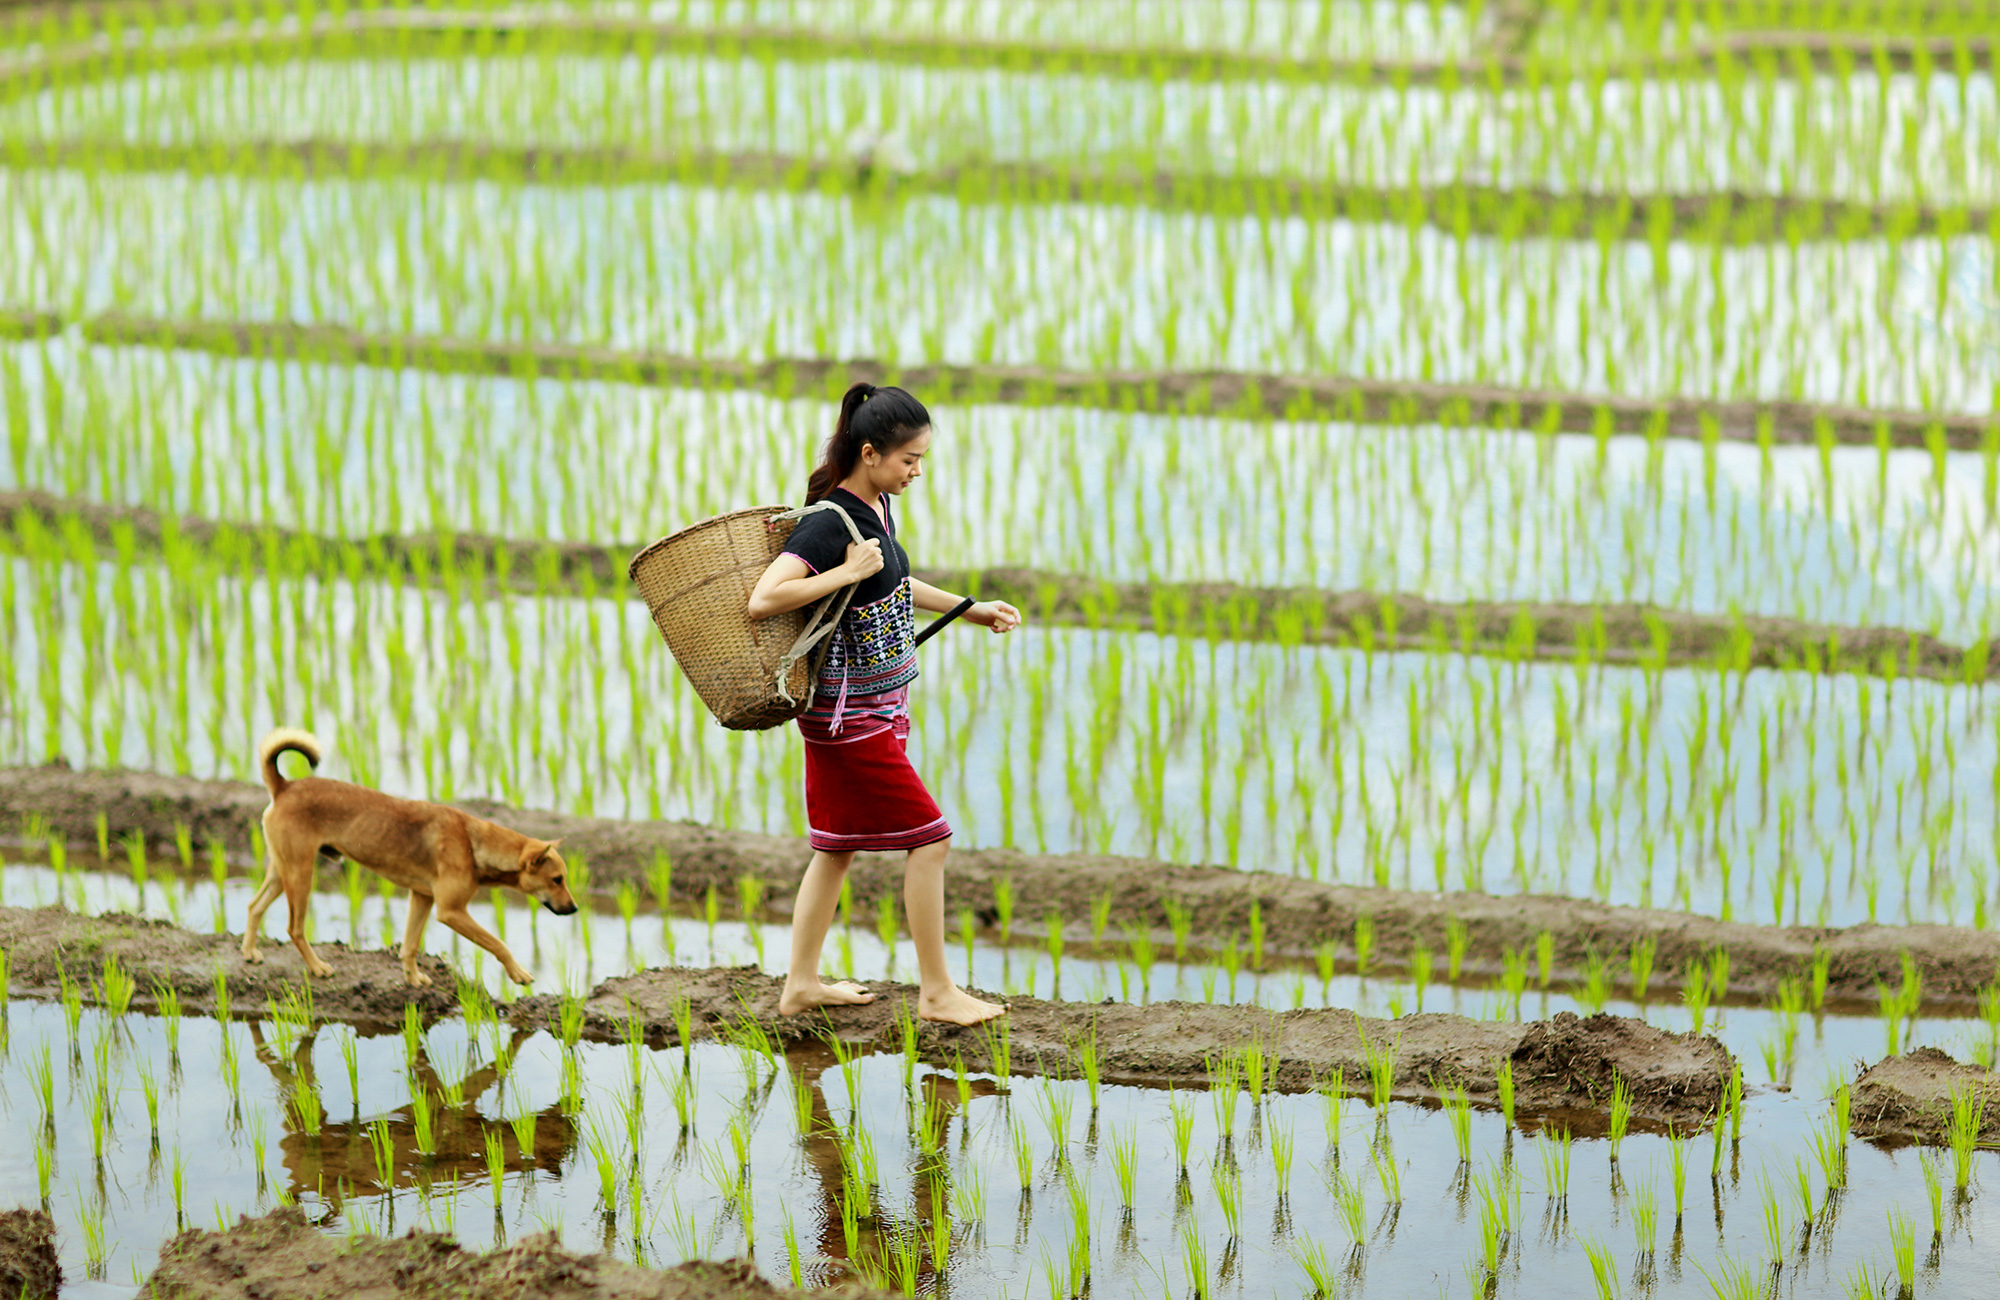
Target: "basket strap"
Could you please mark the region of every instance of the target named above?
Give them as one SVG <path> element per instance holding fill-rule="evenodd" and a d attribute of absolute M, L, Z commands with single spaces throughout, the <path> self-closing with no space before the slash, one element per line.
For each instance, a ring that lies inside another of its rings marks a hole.
<path fill-rule="evenodd" d="M 776 692 L 786 705 L 798 703 L 789 693 L 787 679 L 792 668 L 835 630 L 850 604 L 857 583 L 846 586 L 831 598 L 821 600 L 799 637 L 780 659 L 776 669 Z M 855 522 L 836 501 L 824 500 L 769 516 L 771 522 L 801 518 L 807 515 L 830 510 L 836 513 L 846 525 L 855 544 L 860 544 L 863 539 Z"/>

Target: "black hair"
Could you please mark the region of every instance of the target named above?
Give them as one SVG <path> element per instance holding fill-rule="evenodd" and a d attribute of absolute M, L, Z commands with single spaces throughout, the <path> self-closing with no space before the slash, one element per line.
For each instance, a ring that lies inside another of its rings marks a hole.
<path fill-rule="evenodd" d="M 820 464 L 813 470 L 806 487 L 805 504 L 812 504 L 826 497 L 860 463 L 862 446 L 872 446 L 885 456 L 912 440 L 931 423 L 928 411 L 916 398 L 900 387 L 879 387 L 859 381 L 848 388 L 841 401 L 835 429 L 825 447 Z"/>

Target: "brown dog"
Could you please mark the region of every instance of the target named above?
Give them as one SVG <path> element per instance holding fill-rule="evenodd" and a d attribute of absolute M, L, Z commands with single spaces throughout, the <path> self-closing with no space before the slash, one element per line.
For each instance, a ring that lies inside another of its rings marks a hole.
<path fill-rule="evenodd" d="M 273 800 L 262 816 L 268 858 L 264 882 L 249 907 L 242 953 L 251 963 L 263 960 L 257 946 L 263 917 L 282 889 L 288 901 L 288 934 L 312 976 L 332 973 L 305 939 L 305 917 L 318 857 L 324 850 L 369 868 L 410 890 L 409 912 L 400 957 L 408 983 L 421 986 L 432 983 L 416 966 L 424 929 L 434 907 L 441 922 L 498 958 L 510 980 L 525 985 L 533 980 L 500 939 L 473 920 L 466 908 L 480 886 L 497 885 L 520 890 L 559 916 L 573 914 L 578 908 L 565 884 L 566 866 L 554 841 L 538 840 L 448 807 L 393 796 L 352 784 L 312 776 L 290 781 L 277 769 L 277 756 L 288 750 L 302 754 L 316 769 L 320 759 L 319 743 L 304 731 L 280 727 L 259 744 L 257 761 Z"/>

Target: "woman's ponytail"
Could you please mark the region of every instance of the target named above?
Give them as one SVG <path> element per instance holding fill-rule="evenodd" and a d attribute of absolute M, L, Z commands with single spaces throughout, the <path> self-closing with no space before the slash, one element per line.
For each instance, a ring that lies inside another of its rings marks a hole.
<path fill-rule="evenodd" d="M 872 445 L 884 456 L 909 441 L 931 423 L 927 409 L 905 390 L 895 387 L 878 387 L 863 381 L 852 384 L 842 397 L 834 431 L 825 447 L 820 464 L 810 473 L 804 503 L 810 505 L 825 498 L 854 471 L 861 458 L 862 446 Z"/>

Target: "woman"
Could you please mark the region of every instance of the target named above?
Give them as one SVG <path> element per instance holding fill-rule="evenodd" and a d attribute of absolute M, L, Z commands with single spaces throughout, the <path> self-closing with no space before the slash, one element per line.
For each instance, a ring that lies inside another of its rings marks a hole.
<path fill-rule="evenodd" d="M 804 517 L 749 596 L 748 615 L 755 620 L 809 605 L 851 584 L 860 584 L 830 643 L 809 709 L 798 719 L 806 750 L 805 792 L 813 858 L 797 894 L 789 971 L 779 1005 L 784 1015 L 820 1006 L 870 1003 L 875 995 L 853 982 L 825 983 L 819 972 L 822 949 L 854 853 L 906 850 L 905 907 L 920 966 L 919 1015 L 926 1019 L 971 1026 L 1004 1014 L 1006 1008 L 971 996 L 954 983 L 946 965 L 943 870 L 952 830 L 907 759 L 910 684 L 917 675 L 914 610 L 949 612 L 961 598 L 912 578 L 889 503 L 919 477 L 931 439 L 930 418 L 922 404 L 901 388 L 854 384 L 843 397 L 834 433 L 807 485 L 806 503 L 831 499 L 855 524 L 864 540 L 854 543 L 845 522 L 830 511 Z M 1003 634 L 1020 625 L 1020 612 L 1003 601 L 975 603 L 962 617 Z"/>

